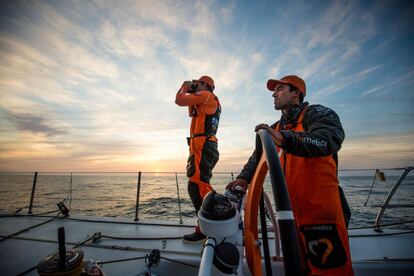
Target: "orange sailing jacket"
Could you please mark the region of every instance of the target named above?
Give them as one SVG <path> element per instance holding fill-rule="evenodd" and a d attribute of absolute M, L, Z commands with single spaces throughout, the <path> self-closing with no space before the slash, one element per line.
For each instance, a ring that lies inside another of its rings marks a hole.
<path fill-rule="evenodd" d="M 206 91 L 200 91 L 195 93 L 187 94 L 181 90 L 176 94 L 176 104 L 180 106 L 189 106 L 189 114 L 192 119 L 190 129 L 190 137 L 187 138 L 190 154 L 187 164 L 187 174 L 189 181 L 198 185 L 200 196 L 202 199 L 212 188 L 209 183 L 211 176 L 211 171 L 218 160 L 217 141 L 216 135 L 218 127 L 221 110 L 221 106 L 217 97 L 212 92 Z M 216 145 L 211 145 L 212 142 Z"/>
<path fill-rule="evenodd" d="M 353 275 L 347 233 L 339 195 L 335 158 L 344 138 L 344 132 L 338 117 L 334 111 L 321 105 L 308 105 L 304 103 L 299 107 L 295 107 L 282 116 L 281 120 L 271 127 L 280 131 L 284 138 L 283 145 L 280 150 L 281 165 L 284 173 L 299 236 L 300 245 L 305 255 L 311 275 Z M 237 178 L 242 178 L 249 182 L 252 178 L 258 163 L 255 151 Z"/>
<path fill-rule="evenodd" d="M 189 115 L 192 119 L 190 129 L 190 138 L 204 137 L 211 141 L 217 141 L 215 136 L 217 132 L 218 125 L 221 111 L 221 106 L 218 99 L 213 92 L 205 91 L 201 91 L 191 94 L 177 93 L 176 98 L 176 104 L 180 106 L 189 106 Z"/>
<path fill-rule="evenodd" d="M 292 208 L 300 238 L 301 248 L 305 250 L 307 262 L 310 269 L 310 275 L 353 275 L 347 232 L 342 210 L 338 187 L 338 183 L 336 163 L 332 155 L 321 156 L 317 157 L 303 157 L 292 154 L 281 149 L 281 162 L 289 192 Z M 285 125 L 284 130 L 289 130 L 295 133 L 304 132 L 302 123 L 306 108 L 300 112 L 297 120 L 296 125 Z M 275 127 L 276 130 L 282 130 L 278 122 Z M 317 143 L 317 141 L 308 140 L 307 143 Z"/>

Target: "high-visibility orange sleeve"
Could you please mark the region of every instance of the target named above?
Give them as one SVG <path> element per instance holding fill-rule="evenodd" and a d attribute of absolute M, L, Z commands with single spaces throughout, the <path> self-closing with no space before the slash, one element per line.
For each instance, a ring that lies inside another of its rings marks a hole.
<path fill-rule="evenodd" d="M 190 94 L 186 94 L 181 92 L 180 93 L 181 89 L 176 95 L 175 103 L 180 106 L 188 106 L 206 103 L 209 99 L 214 97 L 213 96 L 209 91 L 200 91 L 196 93 Z"/>

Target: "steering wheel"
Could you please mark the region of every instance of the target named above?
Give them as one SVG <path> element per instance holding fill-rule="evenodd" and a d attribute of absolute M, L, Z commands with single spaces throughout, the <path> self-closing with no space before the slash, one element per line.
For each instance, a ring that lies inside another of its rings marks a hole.
<path fill-rule="evenodd" d="M 268 170 L 272 188 L 274 201 L 276 209 L 281 241 L 284 265 L 286 275 L 304 275 L 302 268 L 298 241 L 298 237 L 288 192 L 280 163 L 278 152 L 276 146 L 267 130 L 261 129 L 257 132 L 256 139 L 256 150 L 257 158 L 260 158 L 254 175 L 250 183 L 249 189 L 246 198 L 244 220 L 245 228 L 244 232 L 246 257 L 249 268 L 253 276 L 262 276 L 262 271 L 261 254 L 258 236 L 258 209 L 262 199 L 263 185 Z M 268 250 L 264 250 L 267 275 L 271 275 L 270 257 Z M 267 247 L 267 235 L 263 234 L 263 244 Z M 266 227 L 262 228 L 262 232 L 267 231 Z"/>

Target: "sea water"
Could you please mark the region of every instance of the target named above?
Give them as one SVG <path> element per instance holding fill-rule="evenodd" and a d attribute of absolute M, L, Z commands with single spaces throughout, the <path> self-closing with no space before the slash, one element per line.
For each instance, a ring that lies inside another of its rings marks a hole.
<path fill-rule="evenodd" d="M 32 211 L 36 214 L 57 210 L 56 203 L 63 200 L 70 210 L 71 214 L 78 214 L 92 216 L 121 217 L 134 218 L 137 199 L 138 173 L 71 173 L 38 173 Z M 195 215 L 192 204 L 187 192 L 187 176 L 183 173 L 178 173 L 176 178 L 175 173 L 142 173 L 140 183 L 138 217 L 142 219 L 150 219 L 191 222 L 195 222 Z M 368 204 L 364 206 L 374 179 L 374 172 L 357 172 L 340 172 L 340 184 L 343 188 L 352 211 L 350 227 L 356 227 L 372 225 L 380 208 L 372 206 L 382 204 L 386 196 L 403 171 L 385 171 L 387 181 L 381 182 L 376 179 Z M 12 213 L 27 214 L 33 185 L 34 173 L 0 173 L 0 213 Z M 414 204 L 414 173 L 410 172 L 402 183 L 389 204 Z M 391 223 L 406 220 L 414 220 L 413 208 L 390 208 L 385 213 L 381 223 Z M 216 173 L 211 180 L 212 185 L 217 192 L 223 193 L 226 185 L 234 179 L 231 173 Z M 265 190 L 272 199 L 269 179 L 265 179 Z"/>

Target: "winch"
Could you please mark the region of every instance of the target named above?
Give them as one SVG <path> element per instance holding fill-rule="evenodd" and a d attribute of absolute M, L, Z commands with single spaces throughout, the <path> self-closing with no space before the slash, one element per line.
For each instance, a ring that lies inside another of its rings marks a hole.
<path fill-rule="evenodd" d="M 39 275 L 44 276 L 78 276 L 81 274 L 83 266 L 83 259 L 84 255 L 83 251 L 75 249 L 71 250 L 66 250 L 65 245 L 65 231 L 63 227 L 58 228 L 58 237 L 59 251 L 44 258 L 40 261 L 37 268 Z"/>

